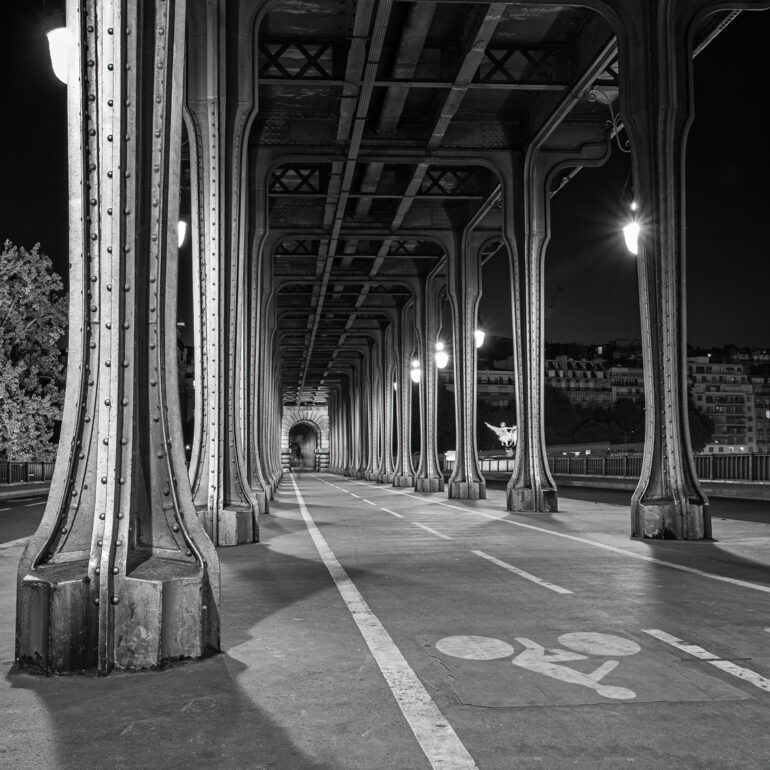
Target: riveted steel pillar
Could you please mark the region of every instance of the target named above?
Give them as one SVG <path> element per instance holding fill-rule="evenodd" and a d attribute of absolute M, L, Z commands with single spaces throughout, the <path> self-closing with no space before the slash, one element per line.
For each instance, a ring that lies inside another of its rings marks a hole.
<path fill-rule="evenodd" d="M 438 376 L 434 357 L 439 325 L 440 294 L 445 280 L 434 274 L 420 277 L 419 289 L 415 299 L 416 319 L 416 326 L 421 374 L 419 386 L 420 430 L 420 458 L 415 480 L 415 490 L 421 492 L 433 492 L 442 491 L 444 487 L 444 479 L 439 466 L 437 447 L 437 388 Z"/>
<path fill-rule="evenodd" d="M 351 407 L 350 417 L 351 432 L 348 438 L 354 451 L 354 462 L 351 475 L 359 479 L 368 478 L 367 471 L 372 460 L 372 436 L 374 429 L 372 422 L 372 389 L 371 385 L 372 347 L 369 343 L 366 348 L 362 349 L 362 355 L 354 369 L 355 378 L 352 382 Z"/>
<path fill-rule="evenodd" d="M 364 478 L 366 463 L 367 439 L 369 427 L 365 419 L 366 415 L 364 407 L 366 369 L 367 363 L 366 358 L 362 355 L 353 367 L 348 383 L 347 400 L 345 405 L 346 429 L 343 439 L 348 447 L 347 451 L 348 463 L 346 475 L 356 478 Z"/>
<path fill-rule="evenodd" d="M 708 501 L 696 475 L 689 438 L 686 358 L 685 226 L 684 155 L 686 138 L 691 120 L 691 41 L 697 15 L 715 4 L 644 0 L 636 14 L 621 9 L 622 31 L 618 38 L 621 114 L 631 142 L 634 188 L 641 226 L 638 261 L 646 412 L 645 439 L 641 476 L 631 502 L 632 536 L 649 538 L 704 539 L 712 537 Z"/>
<path fill-rule="evenodd" d="M 251 272 L 252 280 L 253 321 L 250 331 L 253 351 L 251 375 L 253 380 L 252 403 L 253 414 L 251 423 L 252 449 L 250 460 L 250 479 L 252 487 L 258 494 L 264 496 L 264 512 L 269 513 L 269 500 L 273 498 L 277 481 L 273 465 L 271 440 L 273 424 L 273 379 L 274 364 L 272 354 L 275 329 L 271 321 L 274 306 L 271 259 L 266 252 L 263 226 L 257 228 L 252 256 Z M 263 217 L 266 206 L 264 199 L 264 179 L 262 185 L 252 193 L 257 204 L 254 208 L 254 218 Z"/>
<path fill-rule="evenodd" d="M 522 153 L 515 153 L 504 184 L 504 233 L 512 260 L 514 352 L 518 435 L 513 471 L 507 486 L 507 508 L 512 511 L 551 512 L 558 510 L 557 489 L 547 461 L 544 422 L 544 260 L 550 233 L 549 211 L 551 182 L 554 175 L 565 168 L 601 165 L 609 155 L 609 140 L 605 126 L 587 126 L 555 128 L 547 141 Z"/>
<path fill-rule="evenodd" d="M 244 170 L 242 123 L 226 101 L 225 67 L 226 32 L 220 22 L 222 11 L 218 3 L 194 4 L 190 24 L 191 66 L 188 72 L 188 107 L 194 129 L 195 150 L 197 157 L 198 223 L 200 270 L 200 335 L 196 340 L 196 353 L 201 358 L 202 398 L 199 463 L 190 469 L 195 505 L 210 536 L 217 545 L 231 545 L 258 540 L 258 515 L 260 504 L 248 484 L 248 468 L 243 455 L 245 433 L 242 412 L 243 393 L 248 373 L 245 365 L 248 279 L 241 207 L 242 177 Z"/>
<path fill-rule="evenodd" d="M 456 233 L 449 246 L 447 256 L 448 294 L 452 311 L 454 333 L 453 337 L 456 432 L 456 460 L 448 485 L 448 497 L 460 499 L 484 499 L 486 495 L 486 484 L 479 467 L 476 442 L 476 360 L 475 334 L 478 306 L 481 295 L 481 275 L 480 244 L 471 232 Z"/>
<path fill-rule="evenodd" d="M 414 305 L 410 302 L 398 311 L 398 324 L 395 328 L 396 333 L 395 346 L 397 353 L 397 377 L 398 389 L 397 393 L 398 407 L 398 443 L 393 487 L 411 487 L 414 482 L 414 471 L 411 455 L 411 417 L 412 395 L 411 364 L 414 345 Z"/>
<path fill-rule="evenodd" d="M 345 429 L 339 439 L 346 445 L 346 457 L 347 461 L 343 469 L 343 474 L 355 478 L 360 478 L 359 472 L 365 473 L 366 462 L 364 453 L 366 437 L 362 412 L 363 406 L 363 383 L 365 362 L 362 356 L 352 367 L 344 393 L 344 399 L 342 403 L 342 411 L 345 417 Z"/>
<path fill-rule="evenodd" d="M 369 364 L 368 371 L 369 395 L 368 402 L 363 405 L 371 428 L 368 437 L 365 478 L 370 481 L 377 481 L 380 464 L 382 442 L 381 438 L 383 419 L 383 375 L 382 358 L 383 338 L 382 331 L 378 329 L 375 334 L 375 339 L 369 342 Z"/>
<path fill-rule="evenodd" d="M 176 323 L 178 182 L 180 165 L 185 2 L 174 0 L 156 4 L 97 0 L 68 0 L 66 18 L 75 46 L 70 65 L 68 95 L 70 181 L 70 326 L 67 391 L 57 462 L 43 520 L 25 549 L 18 572 L 16 657 L 20 664 L 45 673 L 153 668 L 168 660 L 199 657 L 218 646 L 219 565 L 215 551 L 196 516 L 186 472 L 177 381 Z"/>
<path fill-rule="evenodd" d="M 382 365 L 381 395 L 382 399 L 382 418 L 380 434 L 381 449 L 380 464 L 378 469 L 377 482 L 381 483 L 392 484 L 394 473 L 393 440 L 394 422 L 394 379 L 396 368 L 394 343 L 395 333 L 395 326 L 399 322 L 395 318 L 384 331 L 381 357 Z"/>

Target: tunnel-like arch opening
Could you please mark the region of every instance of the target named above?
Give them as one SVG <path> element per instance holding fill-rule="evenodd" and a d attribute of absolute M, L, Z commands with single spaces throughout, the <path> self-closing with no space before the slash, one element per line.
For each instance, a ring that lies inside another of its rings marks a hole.
<path fill-rule="evenodd" d="M 302 421 L 293 425 L 289 432 L 289 462 L 291 471 L 301 471 L 316 470 L 316 455 L 320 440 L 320 434 L 316 425 L 306 421 Z"/>

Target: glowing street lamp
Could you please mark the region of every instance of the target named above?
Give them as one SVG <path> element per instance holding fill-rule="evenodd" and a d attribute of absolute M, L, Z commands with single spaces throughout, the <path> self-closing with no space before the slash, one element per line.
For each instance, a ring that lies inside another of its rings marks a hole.
<path fill-rule="evenodd" d="M 445 368 L 448 364 L 449 360 L 449 356 L 445 349 L 444 343 L 440 341 L 436 341 L 436 349 L 435 358 L 436 366 L 441 369 Z"/>
<path fill-rule="evenodd" d="M 637 205 L 635 201 L 631 205 L 632 218 L 623 228 L 623 233 L 626 247 L 631 254 L 638 255 L 638 241 L 640 233 L 640 226 L 636 218 Z"/>
<path fill-rule="evenodd" d="M 484 343 L 485 337 L 485 332 L 480 329 L 476 329 L 474 332 L 475 346 L 477 350 L 482 347 Z"/>
<path fill-rule="evenodd" d="M 49 30 L 46 34 L 48 41 L 50 58 L 53 71 L 55 75 L 60 81 L 66 85 L 68 81 L 69 58 L 72 46 L 72 37 L 69 29 L 65 27 L 61 26 Z"/>
<path fill-rule="evenodd" d="M 185 242 L 187 229 L 187 224 L 184 220 L 180 220 L 177 227 L 178 239 L 178 248 L 181 248 Z"/>
<path fill-rule="evenodd" d="M 410 377 L 413 383 L 419 383 L 421 379 L 421 372 L 419 362 L 417 359 L 413 359 L 411 363 Z"/>

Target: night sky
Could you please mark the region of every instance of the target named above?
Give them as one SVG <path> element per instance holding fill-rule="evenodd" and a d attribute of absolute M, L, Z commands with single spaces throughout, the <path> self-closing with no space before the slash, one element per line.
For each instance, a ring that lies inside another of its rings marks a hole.
<path fill-rule="evenodd" d="M 766 311 L 770 281 L 770 194 L 766 180 L 770 178 L 770 153 L 761 116 L 768 101 L 766 47 L 770 32 L 770 12 L 741 14 L 695 61 L 695 119 L 688 144 L 687 165 L 688 338 L 692 344 L 709 348 L 731 343 L 743 346 L 770 346 L 770 327 Z M 67 250 L 66 90 L 50 70 L 47 43 L 36 17 L 37 2 L 6 0 L 0 10 L 0 56 L 4 85 L 0 129 L 0 166 L 1 176 L 0 237 L 30 247 L 39 240 L 61 274 L 66 272 Z M 603 342 L 618 337 L 639 337 L 638 302 L 635 258 L 625 251 L 619 227 L 623 211 L 621 197 L 630 167 L 629 157 L 616 149 L 607 165 L 599 169 L 584 169 L 552 202 L 553 233 L 546 260 L 546 299 L 554 302 L 546 326 L 546 339 L 556 341 Z M 481 307 L 482 322 L 489 332 L 510 337 L 510 300 L 505 290 L 506 259 L 499 255 L 485 267 L 485 291 Z"/>

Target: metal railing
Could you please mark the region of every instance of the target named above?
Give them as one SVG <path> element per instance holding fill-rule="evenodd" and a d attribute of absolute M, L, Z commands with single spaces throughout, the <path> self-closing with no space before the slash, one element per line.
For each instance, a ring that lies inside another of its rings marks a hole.
<path fill-rule="evenodd" d="M 695 455 L 696 472 L 701 480 L 708 480 L 770 482 L 770 454 L 707 454 Z M 549 464 L 553 474 L 623 477 L 637 478 L 641 475 L 642 455 L 624 455 L 618 456 L 584 457 L 566 457 L 548 456 Z M 512 457 L 480 457 L 480 472 L 512 472 L 514 461 Z M 446 472 L 451 472 L 455 461 L 444 459 L 443 467 Z"/>
<path fill-rule="evenodd" d="M 43 482 L 51 481 L 53 474 L 54 462 L 18 462 L 0 461 L 0 485 L 18 483 Z"/>

